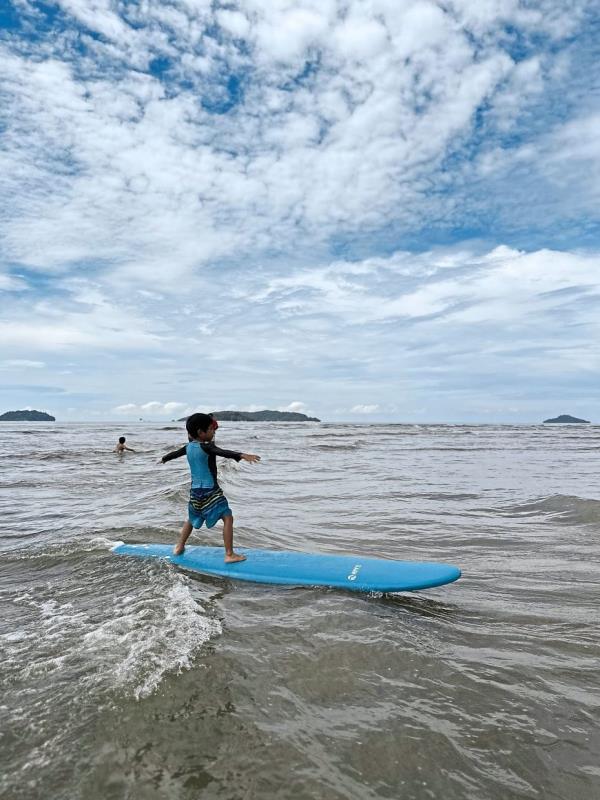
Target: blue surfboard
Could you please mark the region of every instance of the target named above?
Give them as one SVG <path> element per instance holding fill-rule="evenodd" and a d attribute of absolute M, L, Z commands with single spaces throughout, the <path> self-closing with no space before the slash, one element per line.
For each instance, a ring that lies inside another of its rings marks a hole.
<path fill-rule="evenodd" d="M 275 551 L 240 548 L 236 551 L 247 556 L 246 562 L 224 563 L 224 551 L 222 547 L 187 546 L 182 556 L 173 556 L 171 545 L 149 544 L 125 544 L 121 543 L 111 548 L 115 554 L 136 557 L 165 559 L 181 568 L 205 574 L 258 583 L 287 585 L 332 587 L 358 591 L 393 592 L 419 590 L 438 586 L 455 581 L 462 575 L 458 567 L 444 563 L 400 561 L 349 555 L 312 554 L 288 551 Z"/>

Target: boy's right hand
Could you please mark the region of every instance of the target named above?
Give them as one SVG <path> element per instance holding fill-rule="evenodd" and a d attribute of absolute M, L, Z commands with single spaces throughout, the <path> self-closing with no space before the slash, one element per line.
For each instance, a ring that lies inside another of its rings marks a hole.
<path fill-rule="evenodd" d="M 261 462 L 259 461 L 261 460 L 260 456 L 253 454 L 248 454 L 242 453 L 241 458 L 246 461 L 253 463 Z"/>

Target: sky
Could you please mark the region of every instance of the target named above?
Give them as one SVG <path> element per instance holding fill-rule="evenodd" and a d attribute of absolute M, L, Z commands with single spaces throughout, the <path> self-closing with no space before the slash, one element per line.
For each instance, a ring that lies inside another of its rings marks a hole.
<path fill-rule="evenodd" d="M 274 0 L 56 0 L 5 0 L 0 7 L 0 411 L 36 407 L 64 420 L 167 420 L 199 410 L 270 408 L 305 412 L 327 421 L 396 422 L 537 422 L 564 412 L 600 422 L 600 8 L 596 0 Z"/>

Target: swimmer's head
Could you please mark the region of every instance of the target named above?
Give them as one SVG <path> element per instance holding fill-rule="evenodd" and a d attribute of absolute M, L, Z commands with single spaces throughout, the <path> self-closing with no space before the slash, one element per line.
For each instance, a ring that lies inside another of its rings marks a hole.
<path fill-rule="evenodd" d="M 208 442 L 214 434 L 214 419 L 210 415 L 202 413 L 194 413 L 186 420 L 186 429 L 189 436 L 193 439 L 201 439 Z"/>

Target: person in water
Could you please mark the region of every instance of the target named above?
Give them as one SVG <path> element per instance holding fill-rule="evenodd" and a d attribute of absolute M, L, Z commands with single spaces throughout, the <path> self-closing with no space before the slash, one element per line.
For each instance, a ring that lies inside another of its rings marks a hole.
<path fill-rule="evenodd" d="M 126 437 L 120 436 L 117 444 L 115 447 L 115 452 L 119 453 L 123 453 L 124 451 L 137 452 L 126 445 Z"/>
<path fill-rule="evenodd" d="M 223 521 L 223 536 L 225 551 L 225 563 L 244 561 L 246 556 L 233 552 L 233 516 L 227 500 L 218 484 L 216 456 L 255 463 L 260 461 L 260 456 L 222 449 L 214 445 L 213 438 L 218 424 L 212 415 L 196 413 L 188 418 L 186 425 L 189 441 L 187 445 L 160 458 L 163 464 L 173 459 L 186 455 L 189 465 L 192 479 L 188 512 L 188 519 L 183 524 L 179 539 L 174 549 L 174 555 L 181 555 L 184 551 L 186 542 L 194 528 L 199 529 L 205 522 L 207 528 L 213 528 L 219 519 Z"/>

